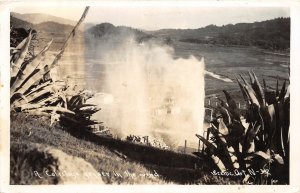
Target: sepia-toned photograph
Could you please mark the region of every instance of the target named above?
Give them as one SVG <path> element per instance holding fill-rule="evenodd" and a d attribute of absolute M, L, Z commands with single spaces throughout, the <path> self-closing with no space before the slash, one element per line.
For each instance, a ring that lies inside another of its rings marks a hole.
<path fill-rule="evenodd" d="M 114 4 L 75 6 L 37 6 L 30 4 L 23 6 L 12 6 L 10 10 L 10 120 L 9 185 L 74 185 L 78 184 L 149 185 L 290 185 L 290 78 L 291 12 L 289 7 L 271 6 L 225 6 L 170 6 L 136 4 L 124 6 Z"/>

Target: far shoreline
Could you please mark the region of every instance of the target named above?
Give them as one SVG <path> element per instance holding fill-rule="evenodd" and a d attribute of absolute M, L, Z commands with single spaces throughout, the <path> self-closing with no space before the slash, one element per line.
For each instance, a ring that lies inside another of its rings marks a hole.
<path fill-rule="evenodd" d="M 235 44 L 230 45 L 220 44 L 202 43 L 192 42 L 177 40 L 179 42 L 191 44 L 205 45 L 208 46 L 216 46 L 230 48 L 236 48 L 253 49 L 257 51 L 262 51 L 262 53 L 267 54 L 277 55 L 281 56 L 285 56 L 290 57 L 290 51 L 283 51 L 267 49 L 261 48 L 257 46 L 253 46 L 239 45 L 233 45 Z"/>

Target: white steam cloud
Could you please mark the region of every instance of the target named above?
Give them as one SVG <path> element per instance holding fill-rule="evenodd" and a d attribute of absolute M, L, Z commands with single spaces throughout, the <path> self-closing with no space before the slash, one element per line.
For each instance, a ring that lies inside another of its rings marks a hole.
<path fill-rule="evenodd" d="M 132 38 L 126 38 L 125 40 L 116 44 L 109 42 L 102 41 L 97 43 L 97 49 L 93 47 L 98 58 L 101 54 L 101 62 L 104 66 L 105 74 L 103 91 L 107 94 L 99 94 L 95 101 L 103 109 L 95 115 L 97 119 L 103 121 L 105 125 L 113 129 L 120 137 L 124 137 L 130 134 L 145 136 L 147 135 L 166 138 L 174 144 L 183 144 L 185 139 L 189 143 L 197 141 L 195 134 L 202 133 L 202 129 L 204 117 L 204 62 L 202 58 L 201 62 L 192 56 L 187 59 L 180 58 L 175 60 L 173 57 L 174 53 L 171 47 L 159 45 L 152 42 L 140 44 L 136 43 Z"/>

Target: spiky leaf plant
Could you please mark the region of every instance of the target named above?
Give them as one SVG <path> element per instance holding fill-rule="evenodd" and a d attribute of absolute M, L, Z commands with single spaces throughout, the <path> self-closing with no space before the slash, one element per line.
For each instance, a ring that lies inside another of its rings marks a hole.
<path fill-rule="evenodd" d="M 87 104 L 86 101 L 94 96 L 93 93 L 85 90 L 77 92 L 76 92 L 71 95 L 68 95 L 66 100 L 68 109 L 69 109 L 76 114 L 75 115 L 67 114 L 63 114 L 60 118 L 62 124 L 67 126 L 71 126 L 72 128 L 85 127 L 90 129 L 91 131 L 93 125 L 98 125 L 102 123 L 91 119 L 92 115 L 102 109 L 92 104 Z"/>
<path fill-rule="evenodd" d="M 61 58 L 68 43 L 71 37 L 75 36 L 75 32 L 87 13 L 88 8 L 87 6 L 81 18 L 70 34 L 59 52 L 51 64 L 45 63 L 46 54 L 52 43 L 52 40 L 36 55 L 29 54 L 29 49 L 33 35 L 31 30 L 27 38 L 20 42 L 16 48 L 11 48 L 11 79 L 10 96 L 11 110 L 16 111 L 21 111 L 31 115 L 42 115 L 51 117 L 51 124 L 59 120 L 68 118 L 70 120 L 77 120 L 77 126 L 85 127 L 89 127 L 92 125 L 97 124 L 97 121 L 91 120 L 90 117 L 100 109 L 91 105 L 85 103 L 86 99 L 93 96 L 81 91 L 71 90 L 69 85 L 63 80 L 53 80 L 49 74 L 58 64 L 59 59 Z"/>
<path fill-rule="evenodd" d="M 250 83 L 245 80 L 244 77 L 240 76 L 241 80 L 237 78 L 237 82 L 240 88 L 246 104 L 246 112 L 244 115 L 237 106 L 235 99 L 225 90 L 223 91 L 227 102 L 221 102 L 219 106 L 215 109 L 215 116 L 211 123 L 212 126 L 207 130 L 207 137 L 196 135 L 206 146 L 205 150 L 206 154 L 212 158 L 214 162 L 222 172 L 235 170 L 246 171 L 244 178 L 244 183 L 267 184 L 271 184 L 278 181 L 278 183 L 288 183 L 289 179 L 289 114 L 290 102 L 289 85 L 287 88 L 285 81 L 280 91 L 277 85 L 276 91 L 268 89 L 264 80 L 264 86 L 261 85 L 254 72 L 249 72 Z M 252 173 L 248 171 L 256 171 Z"/>

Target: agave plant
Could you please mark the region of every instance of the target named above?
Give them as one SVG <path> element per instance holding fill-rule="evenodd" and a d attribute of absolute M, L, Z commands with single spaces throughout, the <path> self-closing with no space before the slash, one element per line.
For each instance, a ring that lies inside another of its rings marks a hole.
<path fill-rule="evenodd" d="M 205 150 L 206 154 L 212 158 L 214 162 L 221 172 L 238 170 L 241 171 L 253 171 L 245 174 L 244 183 L 256 183 L 260 184 L 271 183 L 278 180 L 282 183 L 288 183 L 289 161 L 289 113 L 290 101 L 289 86 L 284 82 L 280 92 L 278 86 L 278 79 L 276 91 L 268 89 L 263 79 L 263 87 L 260 83 L 254 72 L 249 72 L 250 83 L 245 80 L 244 77 L 240 76 L 241 80 L 237 78 L 237 82 L 241 90 L 243 97 L 246 102 L 246 113 L 241 112 L 236 102 L 226 90 L 223 91 L 227 102 L 219 99 L 221 102 L 215 110 L 215 116 L 211 123 L 211 127 L 207 129 L 207 136 L 196 135 L 206 146 Z"/>
<path fill-rule="evenodd" d="M 33 35 L 31 30 L 29 33 L 28 37 L 19 43 L 15 48 L 11 48 L 11 55 L 10 59 L 11 65 L 11 79 L 10 96 L 11 110 L 16 111 L 21 111 L 33 115 L 51 116 L 51 124 L 58 120 L 65 119 L 77 121 L 77 125 L 80 125 L 84 127 L 88 127 L 98 122 L 90 120 L 91 115 L 101 109 L 85 103 L 86 99 L 93 96 L 87 93 L 88 92 L 72 90 L 65 80 L 56 80 L 50 77 L 51 72 L 58 63 L 59 60 L 62 56 L 70 38 L 74 36 L 76 30 L 87 14 L 88 8 L 87 6 L 81 18 L 70 34 L 59 52 L 51 63 L 46 63 L 46 54 L 52 43 L 52 40 L 36 55 L 29 54 L 29 49 Z"/>
<path fill-rule="evenodd" d="M 100 110 L 100 108 L 95 105 L 91 104 L 87 104 L 86 101 L 94 96 L 94 94 L 88 91 L 84 90 L 82 91 L 78 91 L 70 95 L 66 95 L 67 101 L 67 108 L 76 114 L 72 115 L 74 114 L 63 114 L 60 118 L 61 123 L 64 125 L 74 128 L 83 127 L 91 129 L 93 125 L 98 125 L 102 123 L 91 119 L 92 115 Z"/>

